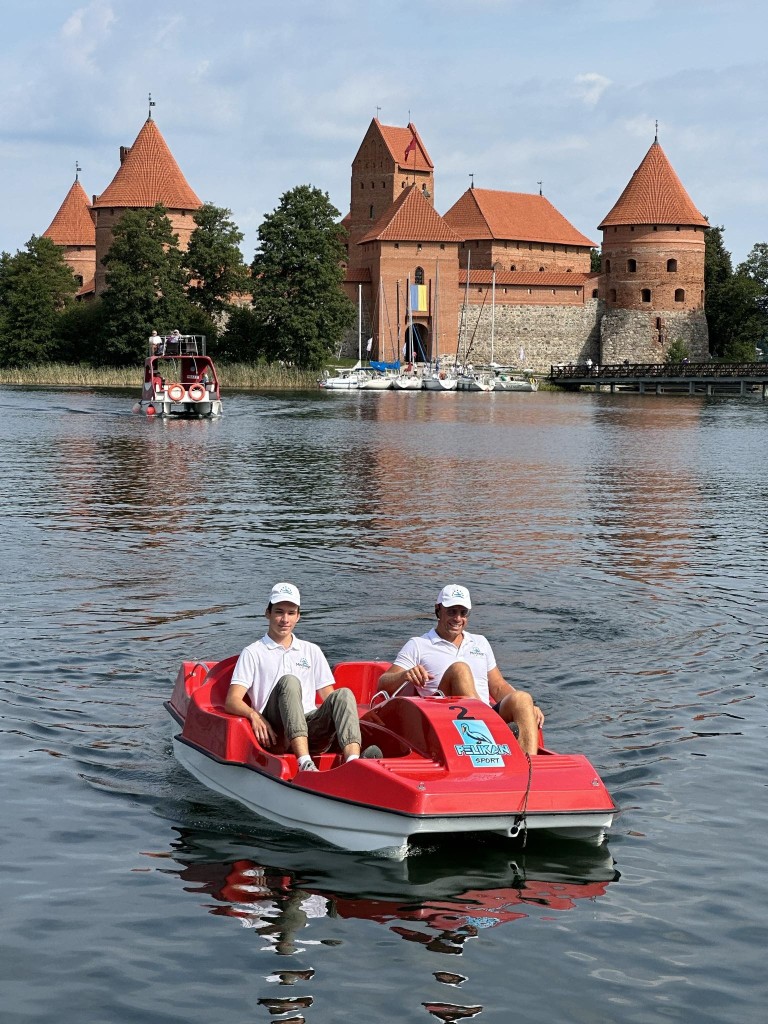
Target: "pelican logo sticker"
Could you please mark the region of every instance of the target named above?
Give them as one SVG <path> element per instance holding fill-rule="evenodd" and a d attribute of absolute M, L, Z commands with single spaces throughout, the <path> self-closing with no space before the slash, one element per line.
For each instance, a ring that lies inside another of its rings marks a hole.
<path fill-rule="evenodd" d="M 296 663 L 296 668 L 311 668 L 310 664 L 305 657 L 302 656 Z"/>
<path fill-rule="evenodd" d="M 510 755 L 511 751 L 508 744 L 499 744 L 495 742 L 488 727 L 484 722 L 475 719 L 462 718 L 452 721 L 462 739 L 462 743 L 455 744 L 456 753 L 460 756 L 469 756 L 474 767 L 504 767 L 503 755 Z"/>

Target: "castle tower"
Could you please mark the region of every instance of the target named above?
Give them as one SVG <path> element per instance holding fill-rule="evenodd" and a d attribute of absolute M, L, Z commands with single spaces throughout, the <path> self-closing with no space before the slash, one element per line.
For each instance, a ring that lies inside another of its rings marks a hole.
<path fill-rule="evenodd" d="M 387 361 L 404 357 L 417 361 L 427 361 L 438 355 L 455 354 L 459 290 L 458 285 L 458 249 L 461 239 L 437 213 L 418 182 L 407 187 L 361 239 L 357 246 L 360 266 L 366 270 L 370 285 L 372 357 Z"/>
<path fill-rule="evenodd" d="M 95 232 L 90 203 L 76 173 L 75 179 L 53 220 L 43 235 L 63 249 L 65 259 L 80 283 L 80 296 L 93 290 L 96 257 Z"/>
<path fill-rule="evenodd" d="M 684 342 L 694 362 L 708 356 L 708 333 L 704 310 L 704 278 L 705 232 L 709 224 L 692 202 L 656 138 L 617 202 L 599 226 L 603 233 L 600 296 L 605 306 L 601 324 L 601 362 L 662 362 L 670 345 L 676 341 Z"/>
<path fill-rule="evenodd" d="M 407 127 L 385 126 L 374 118 L 352 163 L 350 212 L 343 222 L 349 233 L 349 266 L 353 269 L 359 266 L 360 253 L 357 244 L 371 229 L 408 186 L 416 185 L 429 204 L 434 205 L 434 190 L 433 165 L 414 125 L 410 122 Z"/>
<path fill-rule="evenodd" d="M 95 291 L 97 296 L 105 289 L 105 268 L 102 262 L 112 243 L 112 231 L 126 209 L 150 208 L 159 203 L 164 205 L 173 230 L 179 237 L 179 247 L 184 250 L 195 227 L 192 214 L 203 205 L 187 182 L 150 114 L 131 147 L 120 147 L 120 167 L 107 189 L 92 202 L 95 220 L 96 258 Z"/>

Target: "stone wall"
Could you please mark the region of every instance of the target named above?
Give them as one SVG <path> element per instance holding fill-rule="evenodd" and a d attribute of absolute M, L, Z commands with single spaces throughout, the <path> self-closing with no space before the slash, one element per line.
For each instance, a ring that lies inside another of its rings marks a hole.
<path fill-rule="evenodd" d="M 688 357 L 694 362 L 705 361 L 709 356 L 707 323 L 703 310 L 655 313 L 611 308 L 604 311 L 600 328 L 600 363 L 640 362 L 663 363 L 670 345 L 681 340 L 688 350 Z"/>
<path fill-rule="evenodd" d="M 599 302 L 593 298 L 577 306 L 497 306 L 495 311 L 493 357 L 491 353 L 491 308 L 470 307 L 465 328 L 466 344 L 469 348 L 469 362 L 475 365 L 490 362 L 534 369 L 539 372 L 547 371 L 554 363 L 585 362 L 588 357 L 597 362 L 599 358 Z M 463 337 L 460 346 L 463 352 Z"/>

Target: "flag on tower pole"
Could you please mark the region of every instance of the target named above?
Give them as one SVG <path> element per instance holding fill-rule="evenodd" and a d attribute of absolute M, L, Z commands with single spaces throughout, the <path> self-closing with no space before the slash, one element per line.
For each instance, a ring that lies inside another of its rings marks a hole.
<path fill-rule="evenodd" d="M 416 142 L 415 137 L 412 133 L 411 139 L 408 145 L 405 150 L 404 158 L 407 160 L 410 153 L 416 150 Z"/>

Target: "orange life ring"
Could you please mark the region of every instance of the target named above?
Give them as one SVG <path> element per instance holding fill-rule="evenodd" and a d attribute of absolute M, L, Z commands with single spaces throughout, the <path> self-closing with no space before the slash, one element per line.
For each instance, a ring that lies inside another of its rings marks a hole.
<path fill-rule="evenodd" d="M 186 391 L 182 384 L 178 383 L 173 383 L 168 388 L 168 396 L 172 402 L 177 403 L 183 402 L 186 396 Z"/>
<path fill-rule="evenodd" d="M 202 384 L 197 382 L 192 384 L 191 384 L 188 390 L 188 395 L 189 399 L 196 402 L 203 401 L 207 396 L 207 392 L 205 386 Z"/>

